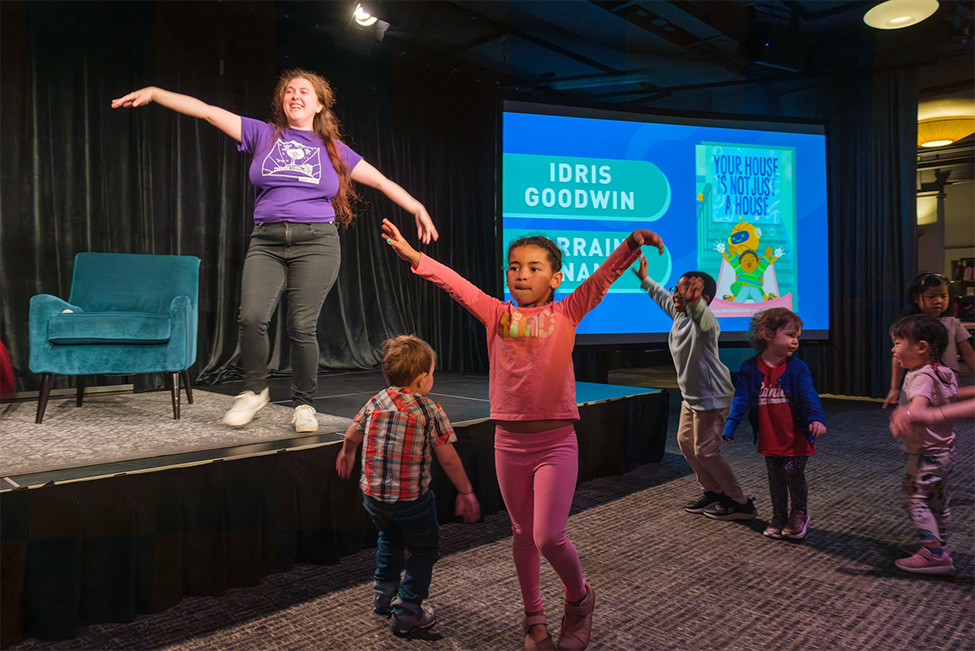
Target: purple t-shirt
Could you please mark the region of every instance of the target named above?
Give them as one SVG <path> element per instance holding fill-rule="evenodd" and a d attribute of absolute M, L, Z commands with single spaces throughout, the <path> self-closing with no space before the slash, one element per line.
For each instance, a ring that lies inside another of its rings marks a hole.
<path fill-rule="evenodd" d="M 254 155 L 249 171 L 249 177 L 256 190 L 254 217 L 255 223 L 290 221 L 295 222 L 332 222 L 336 216 L 330 199 L 338 192 L 339 178 L 332 164 L 325 146 L 314 132 L 287 128 L 282 131 L 277 141 L 271 144 L 275 129 L 274 125 L 241 116 L 241 141 L 238 150 Z M 351 171 L 363 157 L 339 141 L 340 156 Z"/>

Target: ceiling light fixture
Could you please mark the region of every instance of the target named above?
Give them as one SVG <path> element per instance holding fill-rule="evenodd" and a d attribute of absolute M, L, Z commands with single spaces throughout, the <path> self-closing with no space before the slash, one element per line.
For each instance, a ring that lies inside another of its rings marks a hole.
<path fill-rule="evenodd" d="M 887 30 L 904 28 L 921 22 L 936 12 L 939 6 L 938 0 L 887 0 L 867 11 L 863 19 L 868 26 L 878 29 Z"/>
<path fill-rule="evenodd" d="M 932 118 L 919 121 L 918 126 L 918 146 L 926 148 L 945 146 L 975 133 L 975 116 L 949 116 Z"/>

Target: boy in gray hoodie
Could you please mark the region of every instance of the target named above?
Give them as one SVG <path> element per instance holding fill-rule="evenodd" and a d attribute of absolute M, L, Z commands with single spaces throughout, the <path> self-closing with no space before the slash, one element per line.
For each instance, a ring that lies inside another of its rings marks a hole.
<path fill-rule="evenodd" d="M 690 513 L 701 513 L 716 520 L 742 520 L 755 518 L 756 512 L 752 499 L 746 498 L 729 465 L 720 452 L 721 436 L 734 393 L 729 370 L 720 360 L 718 354 L 719 324 L 708 308 L 716 290 L 716 283 L 709 274 L 697 271 L 686 271 L 669 291 L 648 276 L 646 258 L 641 256 L 636 272 L 641 281 L 641 286 L 674 321 L 668 337 L 669 348 L 673 358 L 682 399 L 678 435 L 679 448 L 694 471 L 703 494 L 685 505 L 684 510 Z"/>

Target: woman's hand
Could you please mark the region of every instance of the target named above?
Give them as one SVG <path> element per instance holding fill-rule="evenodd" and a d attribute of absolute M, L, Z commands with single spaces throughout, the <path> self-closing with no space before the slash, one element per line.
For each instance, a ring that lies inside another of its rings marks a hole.
<path fill-rule="evenodd" d="M 414 214 L 417 230 L 418 240 L 424 244 L 428 244 L 432 241 L 436 241 L 439 237 L 438 231 L 434 225 L 430 216 L 424 206 L 420 205 L 419 210 Z"/>
<path fill-rule="evenodd" d="M 648 262 L 646 256 L 641 254 L 637 268 L 633 270 L 635 274 L 639 277 L 641 281 L 645 280 L 648 276 Z"/>
<path fill-rule="evenodd" d="M 664 248 L 664 244 L 662 239 L 655 232 L 644 229 L 637 229 L 632 232 L 627 241 L 631 249 L 634 250 L 644 245 L 655 246 L 658 250 L 659 254 L 663 254 Z"/>
<path fill-rule="evenodd" d="M 405 240 L 397 227 L 387 219 L 383 219 L 382 227 L 383 235 L 387 242 L 394 250 L 398 256 L 407 261 L 415 268 L 419 264 L 420 258 L 420 254 Z"/>
<path fill-rule="evenodd" d="M 154 94 L 157 89 L 151 86 L 127 94 L 120 98 L 112 100 L 112 108 L 126 107 L 127 108 L 134 108 L 147 105 L 154 101 Z"/>

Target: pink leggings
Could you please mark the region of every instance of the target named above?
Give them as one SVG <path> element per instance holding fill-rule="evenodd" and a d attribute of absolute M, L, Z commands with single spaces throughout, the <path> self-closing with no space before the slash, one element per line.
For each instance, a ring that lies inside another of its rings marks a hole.
<path fill-rule="evenodd" d="M 526 611 L 535 612 L 544 610 L 539 588 L 540 553 L 545 557 L 562 581 L 566 599 L 573 602 L 586 596 L 586 591 L 578 554 L 566 536 L 566 526 L 578 474 L 578 445 L 573 425 L 534 434 L 517 434 L 496 427 L 495 440 L 496 470 L 500 489 L 512 523 L 514 560 Z"/>

